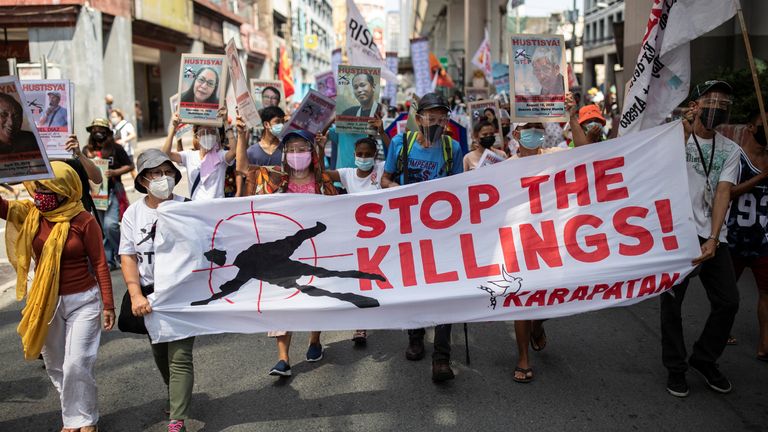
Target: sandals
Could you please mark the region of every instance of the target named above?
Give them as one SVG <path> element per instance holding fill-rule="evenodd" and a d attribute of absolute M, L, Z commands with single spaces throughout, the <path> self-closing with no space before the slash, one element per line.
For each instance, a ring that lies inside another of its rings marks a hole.
<path fill-rule="evenodd" d="M 738 340 L 732 335 L 729 335 L 728 339 L 727 340 L 726 345 L 736 345 L 738 344 Z"/>
<path fill-rule="evenodd" d="M 513 377 L 512 377 L 515 382 L 522 383 L 529 383 L 534 380 L 534 375 L 531 367 L 525 369 L 517 366 L 514 370 Z M 520 373 L 525 377 L 520 378 L 515 374 Z"/>
<path fill-rule="evenodd" d="M 355 346 L 362 346 L 366 345 L 367 339 L 367 334 L 366 330 L 356 330 L 353 334 L 352 341 L 354 342 Z"/>
<path fill-rule="evenodd" d="M 542 351 L 546 347 L 547 343 L 547 337 L 545 329 L 542 326 L 541 333 L 537 336 L 531 331 L 530 338 L 530 342 L 531 348 L 535 351 Z"/>

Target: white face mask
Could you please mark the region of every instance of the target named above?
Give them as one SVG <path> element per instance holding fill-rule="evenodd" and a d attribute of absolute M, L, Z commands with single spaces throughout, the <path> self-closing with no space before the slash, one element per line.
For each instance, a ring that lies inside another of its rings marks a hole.
<path fill-rule="evenodd" d="M 199 143 L 202 148 L 208 151 L 216 147 L 219 143 L 219 138 L 215 135 L 211 135 L 210 134 L 199 137 Z"/>
<path fill-rule="evenodd" d="M 148 188 L 149 193 L 159 199 L 165 200 L 172 196 L 172 191 L 175 186 L 175 178 L 166 176 L 156 179 L 150 181 Z"/>

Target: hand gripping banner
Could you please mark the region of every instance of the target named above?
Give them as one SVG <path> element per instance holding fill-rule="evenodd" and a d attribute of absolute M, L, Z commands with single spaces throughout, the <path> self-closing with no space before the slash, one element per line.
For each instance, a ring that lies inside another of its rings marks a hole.
<path fill-rule="evenodd" d="M 508 161 L 449 178 L 358 195 L 332 196 L 291 194 L 186 202 L 167 202 L 160 207 L 156 240 L 155 293 L 149 296 L 153 309 L 146 324 L 155 343 L 198 335 L 228 332 L 247 333 L 281 330 L 407 329 L 443 323 L 550 318 L 635 303 L 655 296 L 677 284 L 692 270 L 691 262 L 701 251 L 694 231 L 685 165 L 682 127 L 679 122 L 572 150 Z"/>

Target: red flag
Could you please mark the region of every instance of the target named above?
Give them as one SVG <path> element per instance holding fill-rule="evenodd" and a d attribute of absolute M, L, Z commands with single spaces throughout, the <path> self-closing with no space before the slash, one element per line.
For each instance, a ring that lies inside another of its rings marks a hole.
<path fill-rule="evenodd" d="M 286 48 L 281 46 L 280 51 L 280 59 L 278 73 L 278 78 L 283 82 L 284 98 L 286 99 L 292 96 L 295 92 L 292 70 L 292 63 L 288 56 Z"/>
<path fill-rule="evenodd" d="M 429 58 L 430 64 L 430 70 L 434 81 L 435 73 L 437 76 L 436 85 L 441 87 L 452 88 L 454 87 L 454 83 L 451 78 L 438 60 L 434 53 L 430 52 Z"/>

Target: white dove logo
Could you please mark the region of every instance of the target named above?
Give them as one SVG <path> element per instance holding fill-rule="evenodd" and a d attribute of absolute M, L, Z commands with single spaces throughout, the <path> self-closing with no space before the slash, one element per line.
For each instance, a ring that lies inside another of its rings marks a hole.
<path fill-rule="evenodd" d="M 480 286 L 477 288 L 490 294 L 490 307 L 495 310 L 497 302 L 496 299 L 499 297 L 505 297 L 510 294 L 516 294 L 522 289 L 522 278 L 516 277 L 507 272 L 505 266 L 502 266 L 502 280 L 487 281 L 492 286 Z"/>

